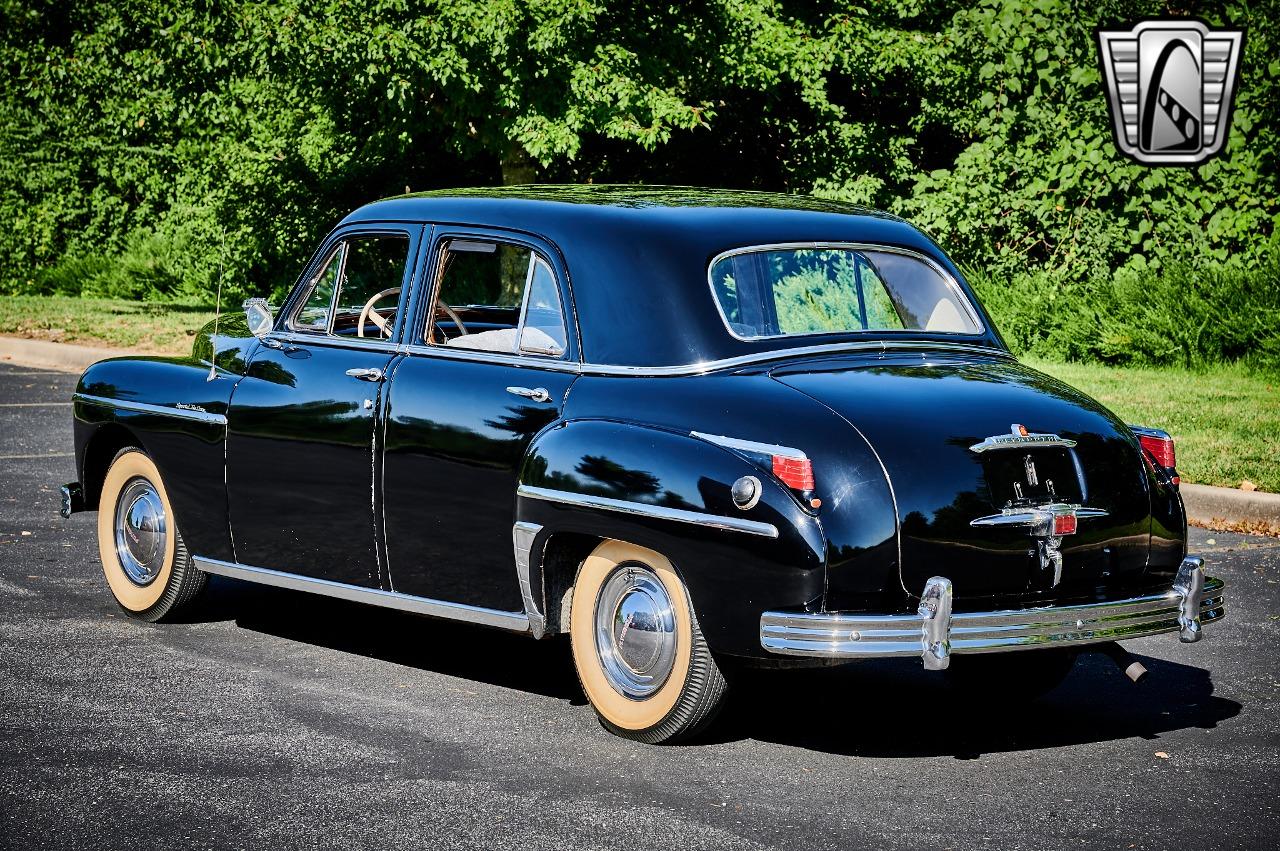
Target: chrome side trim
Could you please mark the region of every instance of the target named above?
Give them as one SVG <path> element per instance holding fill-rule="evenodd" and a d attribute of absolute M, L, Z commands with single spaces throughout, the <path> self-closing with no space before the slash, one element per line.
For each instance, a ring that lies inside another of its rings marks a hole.
<path fill-rule="evenodd" d="M 717 254 L 708 264 L 706 277 L 710 295 L 725 328 L 731 336 L 738 340 L 750 342 L 808 336 L 813 336 L 816 332 L 805 334 L 783 334 L 742 337 L 734 331 L 716 294 L 712 273 L 717 263 L 732 256 L 773 251 L 830 249 L 858 251 L 875 251 L 906 256 L 923 262 L 941 276 L 973 323 L 980 331 L 973 334 L 960 334 L 960 336 L 980 336 L 988 330 L 968 296 L 953 275 L 944 268 L 933 258 L 916 250 L 890 245 L 874 243 L 817 241 L 765 244 L 736 248 Z M 933 333 L 959 333 L 955 332 L 928 332 Z M 852 330 L 847 333 L 860 333 Z"/>
<path fill-rule="evenodd" d="M 1176 586 L 1164 594 L 1077 605 L 951 614 L 945 640 L 947 654 L 989 653 L 1084 645 L 1165 633 L 1183 633 L 1183 609 L 1189 607 L 1193 595 L 1183 595 Z M 851 659 L 893 657 L 920 657 L 929 665 L 930 654 L 938 659 L 941 617 L 926 619 L 921 614 L 883 615 L 857 613 L 814 613 L 764 611 L 760 621 L 761 647 L 775 654 L 828 659 Z M 1200 624 L 1218 620 L 1225 616 L 1223 581 L 1207 577 L 1197 607 Z"/>
<path fill-rule="evenodd" d="M 739 532 L 777 539 L 779 533 L 774 525 L 757 521 L 636 502 L 523 485 L 517 488 L 517 496 L 595 509 L 610 511 L 692 524 L 706 527 Z"/>
<path fill-rule="evenodd" d="M 693 431 L 689 436 L 725 447 L 749 452 L 802 460 L 808 457 L 803 451 L 790 447 L 723 436 Z"/>
<path fill-rule="evenodd" d="M 79 393 L 75 393 L 72 400 L 100 406 L 143 413 L 150 413 L 226 426 L 227 420 L 226 415 L 215 414 L 191 407 L 166 406 L 129 400 L 115 399 Z"/>
<path fill-rule="evenodd" d="M 681 365 L 663 366 L 620 366 L 584 362 L 579 366 L 582 374 L 616 376 L 676 377 L 700 375 L 715 371 L 743 366 L 749 366 L 797 357 L 864 351 L 887 353 L 890 349 L 933 350 L 955 353 L 995 355 L 1011 361 L 1017 360 L 1009 351 L 979 344 L 908 340 L 869 340 L 776 349 L 745 355 Z"/>
<path fill-rule="evenodd" d="M 440 346 L 430 346 L 411 344 L 403 347 L 404 354 L 423 355 L 451 360 L 459 360 L 517 366 L 562 372 L 582 373 L 582 365 L 576 362 L 528 353 L 520 355 Z"/>
<path fill-rule="evenodd" d="M 366 588 L 263 568 L 248 566 L 194 555 L 193 561 L 197 568 L 209 573 L 261 584 L 318 594 L 365 604 L 400 610 L 439 618 L 468 622 L 518 632 L 529 631 L 529 620 L 523 612 L 508 612 L 419 597 L 376 589 Z"/>
<path fill-rule="evenodd" d="M 545 616 L 534 597 L 532 590 L 530 573 L 532 548 L 542 525 L 520 521 L 514 524 L 512 532 L 515 563 L 523 602 L 531 633 L 535 639 L 542 638 L 546 629 Z"/>

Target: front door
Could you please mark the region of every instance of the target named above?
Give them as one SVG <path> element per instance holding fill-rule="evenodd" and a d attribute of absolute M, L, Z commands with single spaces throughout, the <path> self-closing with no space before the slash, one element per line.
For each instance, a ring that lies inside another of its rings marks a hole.
<path fill-rule="evenodd" d="M 275 330 L 256 351 L 234 393 L 228 414 L 227 483 L 235 557 L 238 563 L 365 587 L 382 587 L 384 578 L 379 555 L 376 500 L 379 416 L 385 400 L 385 378 L 394 357 L 401 302 L 406 304 L 420 228 L 343 232 L 332 238 L 283 311 Z"/>
<path fill-rule="evenodd" d="M 523 604 L 513 558 L 512 535 L 518 469 L 533 435 L 558 419 L 565 395 L 576 374 L 571 365 L 572 341 L 566 330 L 563 279 L 550 262 L 551 252 L 540 244 L 488 232 L 445 232 L 438 234 L 431 271 L 437 288 L 414 329 L 407 329 L 408 353 L 396 366 L 389 390 L 384 479 L 386 542 L 391 586 L 396 592 L 503 611 L 521 611 Z"/>

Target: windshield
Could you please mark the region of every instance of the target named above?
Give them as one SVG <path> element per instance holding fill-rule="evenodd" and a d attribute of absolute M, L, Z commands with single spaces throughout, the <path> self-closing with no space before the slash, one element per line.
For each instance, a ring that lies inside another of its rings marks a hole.
<path fill-rule="evenodd" d="M 922 331 L 938 333 L 975 334 L 981 331 L 975 313 L 956 284 L 933 265 L 918 257 L 887 249 L 811 246 L 787 248 L 750 249 L 716 258 L 710 270 L 712 288 L 725 321 L 735 336 L 746 339 L 799 335 L 872 331 Z"/>

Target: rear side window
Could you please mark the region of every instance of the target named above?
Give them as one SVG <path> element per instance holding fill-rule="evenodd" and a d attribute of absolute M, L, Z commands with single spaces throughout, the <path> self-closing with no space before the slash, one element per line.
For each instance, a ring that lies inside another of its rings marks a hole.
<path fill-rule="evenodd" d="M 726 324 L 735 336 L 745 339 L 871 331 L 922 331 L 936 333 L 976 334 L 981 330 L 971 305 L 953 281 L 930 264 L 914 256 L 885 250 L 821 246 L 748 250 L 717 258 L 710 271 L 712 290 Z"/>
<path fill-rule="evenodd" d="M 523 246 L 491 240 L 458 238 L 444 242 L 438 273 L 435 304 L 423 337 L 432 345 L 509 354 L 562 357 L 567 348 L 566 322 L 556 279 L 548 262 L 541 255 Z"/>

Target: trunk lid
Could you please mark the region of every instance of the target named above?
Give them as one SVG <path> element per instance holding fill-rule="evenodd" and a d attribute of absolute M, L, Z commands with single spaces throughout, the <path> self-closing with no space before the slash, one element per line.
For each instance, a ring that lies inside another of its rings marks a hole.
<path fill-rule="evenodd" d="M 789 365 L 772 370 L 773 378 L 825 404 L 862 433 L 880 457 L 892 485 L 900 529 L 900 575 L 905 592 L 917 598 L 930 576 L 944 576 L 952 580 L 956 600 L 1017 603 L 1092 597 L 1110 588 L 1140 580 L 1147 563 L 1150 537 L 1150 505 L 1147 476 L 1136 440 L 1116 417 L 1091 398 L 1040 372 L 998 356 L 891 352 L 872 361 L 849 358 Z M 1033 509 L 1055 503 L 1068 503 L 1102 511 L 1105 515 L 1079 516 L 1077 532 L 1061 537 L 1062 577 L 1055 586 L 1054 572 L 1030 528 L 1001 525 L 973 525 L 974 520 L 1001 514 L 1004 509 Z M 834 566 L 828 576 L 828 608 L 857 605 L 850 591 L 857 583 Z M 1021 425 L 1031 434 L 1055 435 L 1075 443 L 1006 441 Z M 814 469 L 821 488 L 822 470 Z"/>

